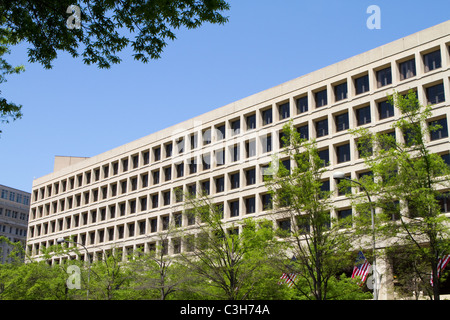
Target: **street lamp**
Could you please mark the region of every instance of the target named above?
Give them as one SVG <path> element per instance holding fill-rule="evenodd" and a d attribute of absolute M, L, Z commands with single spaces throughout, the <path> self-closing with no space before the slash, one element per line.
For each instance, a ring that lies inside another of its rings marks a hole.
<path fill-rule="evenodd" d="M 340 180 L 345 180 L 356 183 L 356 184 L 360 185 L 365 192 L 368 198 L 370 206 L 371 212 L 372 232 L 373 254 L 373 271 L 374 291 L 374 300 L 378 300 L 377 285 L 377 281 L 376 263 L 375 242 L 375 236 L 374 215 L 374 210 L 372 202 L 369 194 L 366 188 L 359 182 L 346 177 L 345 173 L 337 171 L 333 174 L 333 178 L 339 183 Z"/>
<path fill-rule="evenodd" d="M 90 262 L 89 253 L 87 249 L 83 244 L 75 242 L 70 240 L 66 240 L 63 238 L 59 238 L 55 241 L 59 244 L 65 243 L 73 243 L 81 246 L 85 249 L 88 262 L 88 276 L 87 295 L 87 300 L 89 300 L 89 294 L 90 276 L 91 265 Z"/>

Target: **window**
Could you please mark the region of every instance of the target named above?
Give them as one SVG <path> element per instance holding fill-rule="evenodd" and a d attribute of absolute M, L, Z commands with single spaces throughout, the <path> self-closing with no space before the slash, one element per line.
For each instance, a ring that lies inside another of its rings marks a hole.
<path fill-rule="evenodd" d="M 339 146 L 336 147 L 337 159 L 338 163 L 340 163 L 350 161 L 350 145 L 348 142 L 347 144 Z"/>
<path fill-rule="evenodd" d="M 216 192 L 216 193 L 223 192 L 224 190 L 224 178 L 223 176 L 221 177 L 215 178 Z"/>
<path fill-rule="evenodd" d="M 256 204 L 255 197 L 250 197 L 252 198 L 247 198 L 245 199 L 246 213 L 247 214 L 255 213 L 256 211 Z"/>
<path fill-rule="evenodd" d="M 169 205 L 170 203 L 170 189 L 169 191 L 163 192 L 163 202 L 164 206 Z"/>
<path fill-rule="evenodd" d="M 181 163 L 176 165 L 177 178 L 185 176 L 184 175 L 184 163 Z"/>
<path fill-rule="evenodd" d="M 290 137 L 287 137 L 283 130 L 279 132 L 279 144 L 280 148 L 283 148 L 289 146 L 290 143 L 289 138 Z"/>
<path fill-rule="evenodd" d="M 399 64 L 400 74 L 400 80 L 404 80 L 412 77 L 416 75 L 415 59 L 410 59 L 410 60 L 403 62 Z"/>
<path fill-rule="evenodd" d="M 352 209 L 344 209 L 342 210 L 338 210 L 337 214 L 338 218 L 338 219 L 342 224 L 343 227 L 350 227 L 351 225 L 352 213 Z"/>
<path fill-rule="evenodd" d="M 159 161 L 161 158 L 161 148 L 159 147 L 157 147 L 153 149 L 154 161 Z"/>
<path fill-rule="evenodd" d="M 321 107 L 327 105 L 327 90 L 325 89 L 321 91 L 315 93 L 315 97 L 316 107 Z"/>
<path fill-rule="evenodd" d="M 300 134 L 300 138 L 303 139 L 308 140 L 309 138 L 309 127 L 307 123 L 306 125 L 304 125 L 297 127 L 296 131 Z"/>
<path fill-rule="evenodd" d="M 344 196 L 347 194 L 351 194 L 352 192 L 351 184 L 346 180 L 340 180 L 339 183 L 337 183 L 338 196 Z M 345 174 L 346 179 L 350 179 L 351 178 L 350 174 Z"/>
<path fill-rule="evenodd" d="M 320 198 L 324 198 L 326 194 L 328 194 L 330 190 L 330 179 L 327 179 L 322 181 L 321 180 L 322 184 L 320 187 L 320 192 L 321 190 L 320 197 Z"/>
<path fill-rule="evenodd" d="M 336 126 L 336 130 L 337 132 L 345 130 L 349 128 L 349 120 L 348 113 L 342 113 L 344 114 L 336 115 L 335 118 Z"/>
<path fill-rule="evenodd" d="M 291 231 L 291 223 L 290 219 L 285 219 L 277 221 L 278 226 L 280 230 L 285 232 L 286 233 L 290 233 Z"/>
<path fill-rule="evenodd" d="M 448 137 L 448 128 L 447 121 L 446 117 L 435 121 L 429 122 L 429 126 L 433 126 L 437 128 L 437 129 L 430 132 L 430 138 L 432 141 Z"/>
<path fill-rule="evenodd" d="M 355 79 L 355 87 L 356 93 L 357 95 L 369 91 L 369 79 L 368 75 L 365 75 Z"/>
<path fill-rule="evenodd" d="M 240 159 L 240 146 L 236 144 L 230 148 L 231 156 L 231 161 L 234 162 L 239 161 Z"/>
<path fill-rule="evenodd" d="M 266 193 L 261 195 L 261 199 L 263 208 L 264 211 L 269 210 L 271 210 L 273 207 L 272 202 L 272 198 L 271 194 Z"/>
<path fill-rule="evenodd" d="M 323 162 L 323 166 L 328 166 L 329 164 L 329 148 L 318 151 L 318 155 L 319 157 Z"/>
<path fill-rule="evenodd" d="M 217 141 L 219 141 L 225 139 L 225 125 L 221 125 L 217 127 L 216 128 L 216 135 Z"/>
<path fill-rule="evenodd" d="M 357 125 L 359 126 L 370 123 L 371 121 L 371 115 L 370 106 L 365 106 L 367 107 L 363 107 L 356 110 Z"/>
<path fill-rule="evenodd" d="M 282 120 L 290 117 L 290 105 L 288 101 L 287 103 L 286 103 L 279 105 L 279 119 Z"/>
<path fill-rule="evenodd" d="M 169 157 L 173 156 L 172 155 L 173 150 L 173 146 L 172 143 L 168 143 L 170 144 L 166 144 L 165 147 L 166 158 Z"/>
<path fill-rule="evenodd" d="M 262 115 L 263 125 L 266 125 L 272 123 L 272 109 L 262 110 Z"/>
<path fill-rule="evenodd" d="M 230 174 L 230 179 L 231 189 L 234 189 L 239 188 L 240 184 L 240 177 L 239 173 L 233 173 L 235 174 Z"/>
<path fill-rule="evenodd" d="M 233 136 L 239 134 L 240 132 L 240 120 L 236 120 L 231 122 L 231 126 L 232 134 Z"/>
<path fill-rule="evenodd" d="M 207 145 L 211 143 L 211 129 L 207 129 L 202 132 L 202 139 L 203 145 Z"/>
<path fill-rule="evenodd" d="M 247 141 L 245 144 L 246 150 L 246 154 L 247 158 L 251 157 L 256 156 L 256 140 L 250 140 L 252 141 Z"/>
<path fill-rule="evenodd" d="M 394 106 L 392 105 L 386 100 L 386 101 L 379 102 L 378 104 L 379 120 L 394 116 Z"/>
<path fill-rule="evenodd" d="M 250 115 L 246 117 L 247 126 L 247 130 L 251 130 L 256 128 L 256 115 L 254 114 L 252 115 Z"/>
<path fill-rule="evenodd" d="M 427 99 L 429 104 L 436 104 L 445 101 L 444 88 L 443 84 L 441 83 L 436 85 L 426 88 L 426 93 Z"/>
<path fill-rule="evenodd" d="M 206 154 L 202 156 L 202 162 L 203 170 L 207 170 L 211 168 L 211 158 L 209 154 Z"/>
<path fill-rule="evenodd" d="M 246 170 L 245 173 L 246 181 L 246 185 L 252 185 L 256 183 L 256 169 L 254 168 L 252 169 Z"/>
<path fill-rule="evenodd" d="M 423 59 L 425 70 L 425 72 L 428 72 L 441 67 L 441 55 L 440 50 L 436 50 L 436 51 L 426 54 L 423 55 Z"/>
<path fill-rule="evenodd" d="M 193 174 L 197 172 L 197 167 L 196 158 L 191 158 L 189 161 L 188 165 L 189 167 L 189 174 Z"/>
<path fill-rule="evenodd" d="M 340 84 L 335 86 L 334 89 L 335 97 L 335 101 L 339 101 L 347 98 L 347 82 Z"/>
<path fill-rule="evenodd" d="M 197 148 L 198 146 L 198 136 L 197 134 L 194 134 L 190 135 L 190 149 L 192 150 Z"/>
<path fill-rule="evenodd" d="M 160 181 L 160 171 L 158 170 L 156 170 L 152 172 L 153 184 L 158 184 Z"/>
<path fill-rule="evenodd" d="M 381 140 L 380 141 L 380 148 L 383 150 L 388 150 L 394 147 L 396 143 L 396 136 L 395 131 L 389 131 L 391 132 L 384 133 L 380 136 Z"/>
<path fill-rule="evenodd" d="M 220 166 L 225 164 L 225 151 L 224 149 L 220 149 L 215 151 L 216 165 L 219 166 Z"/>
<path fill-rule="evenodd" d="M 324 120 L 317 121 L 316 124 L 316 137 L 320 137 L 328 135 L 328 119 L 322 119 Z"/>
<path fill-rule="evenodd" d="M 306 96 L 302 97 L 301 97 L 296 100 L 297 110 L 297 114 L 303 113 L 308 111 L 308 97 Z"/>
<path fill-rule="evenodd" d="M 235 217 L 239 216 L 239 200 L 234 200 L 236 201 L 231 201 L 229 202 L 230 212 L 230 217 Z"/>
<path fill-rule="evenodd" d="M 166 167 L 164 169 L 164 173 L 165 181 L 167 181 L 171 180 L 171 172 L 172 172 L 171 168 L 172 170 L 171 166 Z"/>
<path fill-rule="evenodd" d="M 389 67 L 384 69 L 383 69 L 376 72 L 377 84 L 378 88 L 388 85 L 392 83 L 392 80 L 391 67 Z"/>
<path fill-rule="evenodd" d="M 203 194 L 206 195 L 210 195 L 210 181 L 208 180 L 201 182 L 201 189 Z"/>
<path fill-rule="evenodd" d="M 178 139 L 176 143 L 177 149 L 177 151 L 179 154 L 184 152 L 185 146 L 185 142 L 183 138 L 179 138 L 181 139 Z"/>
<path fill-rule="evenodd" d="M 272 137 L 269 133 L 269 135 L 261 137 L 262 148 L 262 152 L 264 153 L 271 152 L 272 150 Z"/>
<path fill-rule="evenodd" d="M 446 192 L 448 193 L 444 193 L 438 196 L 437 199 L 439 203 L 441 209 L 441 213 L 446 213 L 450 212 L 450 193 Z"/>

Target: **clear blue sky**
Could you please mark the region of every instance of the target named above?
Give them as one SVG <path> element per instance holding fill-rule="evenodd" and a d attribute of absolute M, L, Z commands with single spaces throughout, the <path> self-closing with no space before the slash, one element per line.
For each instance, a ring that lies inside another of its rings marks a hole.
<path fill-rule="evenodd" d="M 225 25 L 205 25 L 196 30 L 182 30 L 177 33 L 177 39 L 166 47 L 161 59 L 144 64 L 133 61 L 130 51 L 121 53 L 123 62 L 106 71 L 87 65 L 64 54 L 59 55 L 52 70 L 45 70 L 41 65 L 27 63 L 26 44 L 18 46 L 7 59 L 14 64 L 25 64 L 26 70 L 23 74 L 10 76 L 8 82 L 1 85 L 2 95 L 9 100 L 23 105 L 24 118 L 9 124 L 1 124 L 3 132 L 0 138 L 0 184 L 30 192 L 33 179 L 52 172 L 55 155 L 91 157 L 175 124 L 342 60 L 448 20 L 450 16 L 450 0 L 421 1 L 417 0 L 318 0 L 314 1 L 290 0 L 230 0 L 231 10 L 227 12 L 230 21 Z M 381 29 L 370 30 L 365 26 L 370 14 L 365 12 L 370 5 L 378 5 L 381 10 Z"/>

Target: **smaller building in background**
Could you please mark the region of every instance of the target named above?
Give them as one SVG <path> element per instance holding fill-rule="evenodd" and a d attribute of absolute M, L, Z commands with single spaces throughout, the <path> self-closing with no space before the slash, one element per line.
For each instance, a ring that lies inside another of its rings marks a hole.
<path fill-rule="evenodd" d="M 0 185 L 0 236 L 8 238 L 12 243 L 21 242 L 22 246 L 25 248 L 28 223 L 28 219 L 30 206 L 30 193 L 2 185 Z M 3 263 L 11 261 L 8 257 L 13 247 L 5 241 L 0 241 L 0 263 Z"/>

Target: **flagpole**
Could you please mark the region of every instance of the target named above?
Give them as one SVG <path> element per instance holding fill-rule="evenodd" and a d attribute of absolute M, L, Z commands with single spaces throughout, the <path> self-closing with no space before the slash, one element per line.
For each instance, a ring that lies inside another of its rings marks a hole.
<path fill-rule="evenodd" d="M 344 173 L 340 172 L 336 172 L 333 174 L 333 178 L 338 181 L 343 179 L 357 184 L 362 187 L 362 188 L 365 192 L 368 198 L 370 206 L 371 213 L 372 235 L 372 242 L 373 248 L 372 246 L 373 254 L 373 262 L 372 266 L 373 274 L 373 283 L 374 287 L 373 292 L 373 300 L 378 300 L 378 280 L 376 268 L 376 245 L 374 217 L 374 209 L 372 201 L 368 192 L 366 188 L 359 182 L 346 177 Z"/>

